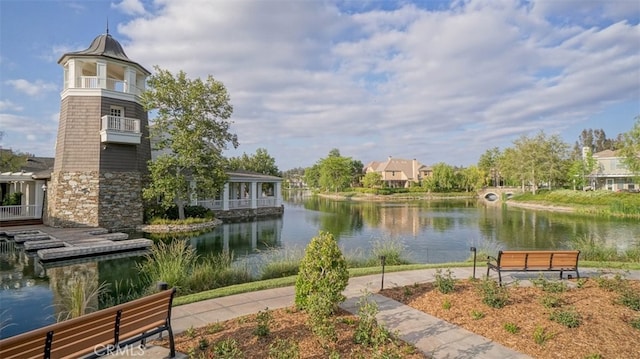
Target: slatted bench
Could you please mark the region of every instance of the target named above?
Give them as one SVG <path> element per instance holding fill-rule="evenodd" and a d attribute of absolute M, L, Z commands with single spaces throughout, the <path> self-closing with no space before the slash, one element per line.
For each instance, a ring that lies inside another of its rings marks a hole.
<path fill-rule="evenodd" d="M 497 258 L 489 256 L 487 262 L 487 278 L 491 269 L 497 271 L 499 279 L 499 283 L 502 284 L 501 272 L 535 271 L 540 272 L 543 271 L 556 271 L 560 272 L 560 278 L 562 279 L 563 272 L 575 272 L 579 279 L 578 262 L 580 251 L 576 250 L 538 251 L 518 251 L 507 250 L 499 252 Z"/>
<path fill-rule="evenodd" d="M 0 340 L 0 358 L 4 359 L 17 358 L 15 359 L 38 358 L 50 359 L 57 358 L 95 358 L 118 352 L 122 348 L 139 341 L 144 345 L 146 338 L 167 331 L 170 345 L 170 357 L 175 357 L 175 350 L 174 339 L 170 321 L 172 301 L 175 293 L 175 289 L 169 289 L 135 300 L 65 321 L 54 324 L 5 339 Z"/>

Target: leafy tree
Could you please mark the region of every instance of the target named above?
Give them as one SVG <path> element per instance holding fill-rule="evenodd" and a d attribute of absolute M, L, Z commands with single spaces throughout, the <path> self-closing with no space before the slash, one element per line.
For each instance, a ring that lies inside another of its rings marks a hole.
<path fill-rule="evenodd" d="M 546 182 L 550 187 L 552 183 L 558 182 L 566 177 L 568 154 L 568 145 L 562 141 L 558 135 L 546 136 L 542 130 L 535 136 L 530 138 L 524 135 L 514 141 L 514 149 L 506 149 L 500 162 L 500 167 L 503 174 L 522 183 L 523 189 L 524 190 L 525 185 L 530 185 L 533 193 L 535 194 L 540 183 Z"/>
<path fill-rule="evenodd" d="M 304 180 L 308 187 L 311 188 L 319 188 L 320 186 L 320 164 L 318 163 L 316 164 L 315 164 L 311 167 L 305 169 L 304 174 Z"/>
<path fill-rule="evenodd" d="M 352 178 L 352 171 L 351 158 L 330 155 L 329 157 L 321 160 L 319 164 L 320 172 L 319 184 L 324 190 L 338 192 L 350 186 Z"/>
<path fill-rule="evenodd" d="M 622 144 L 621 138 L 613 139 L 607 138 L 605 131 L 602 129 L 583 129 L 579 137 L 574 146 L 573 155 L 575 159 L 582 156 L 583 148 L 587 148 L 593 153 L 595 153 L 609 149 L 610 150 L 615 150 L 621 146 Z"/>
<path fill-rule="evenodd" d="M 382 180 L 382 176 L 380 173 L 376 172 L 370 172 L 365 174 L 362 180 L 363 187 L 368 188 L 376 188 L 382 186 L 383 181 Z"/>
<path fill-rule="evenodd" d="M 14 152 L 11 150 L 0 149 L 0 172 L 15 172 L 21 169 L 25 165 L 27 160 L 30 155 L 28 153 Z"/>
<path fill-rule="evenodd" d="M 500 159 L 502 154 L 498 147 L 495 147 L 490 149 L 486 150 L 486 152 L 480 156 L 478 163 L 478 169 L 482 172 L 484 181 L 483 184 L 490 185 L 498 185 L 500 181 L 499 177 L 500 169 Z"/>
<path fill-rule="evenodd" d="M 432 170 L 432 175 L 430 179 L 435 187 L 435 190 L 443 192 L 453 190 L 455 183 L 455 175 L 453 167 L 442 162 L 433 165 Z"/>
<path fill-rule="evenodd" d="M 624 157 L 623 162 L 631 172 L 635 174 L 637 178 L 640 177 L 640 116 L 636 116 L 634 127 L 630 131 L 623 134 L 623 143 L 620 152 Z"/>
<path fill-rule="evenodd" d="M 364 167 L 363 163 L 359 160 L 351 160 L 351 173 L 352 177 L 351 181 L 351 185 L 355 187 L 360 185 L 363 175 L 363 171 Z"/>
<path fill-rule="evenodd" d="M 259 147 L 254 155 L 248 155 L 245 153 L 240 157 L 232 157 L 228 159 L 227 169 L 231 171 L 236 170 L 241 170 L 255 172 L 267 175 L 277 176 L 281 175 L 275 163 L 275 159 L 269 155 L 266 149 Z"/>
<path fill-rule="evenodd" d="M 459 171 L 460 177 L 459 186 L 465 189 L 466 192 L 475 191 L 481 188 L 485 180 L 483 171 L 476 166 L 470 166 Z"/>
<path fill-rule="evenodd" d="M 230 143 L 235 149 L 238 145 L 237 136 L 228 131 L 232 123 L 229 119 L 233 110 L 225 85 L 210 76 L 205 80 L 197 79 L 188 79 L 185 72 L 181 71 L 175 75 L 156 66 L 156 73 L 148 78 L 148 89 L 142 94 L 141 101 L 147 111 L 157 110 L 157 116 L 150 127 L 151 137 L 155 140 L 154 148 L 162 153 L 149 164 L 150 183 L 143 193 L 146 199 L 160 198 L 164 207 L 168 208 L 175 203 L 178 208 L 180 219 L 184 219 L 184 206 L 189 199 L 190 181 L 195 181 L 199 192 L 205 195 L 212 195 L 221 188 L 227 178 L 224 168 L 225 160 L 222 153 Z"/>

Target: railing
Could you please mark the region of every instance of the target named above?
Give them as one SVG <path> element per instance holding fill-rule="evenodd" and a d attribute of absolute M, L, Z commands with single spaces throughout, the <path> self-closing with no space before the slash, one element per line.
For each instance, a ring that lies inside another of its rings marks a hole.
<path fill-rule="evenodd" d="M 136 119 L 124 117 L 106 115 L 102 117 L 102 130 L 110 131 L 114 131 L 134 133 L 140 133 L 140 120 Z"/>
<path fill-rule="evenodd" d="M 42 206 L 38 205 L 14 205 L 10 206 L 0 206 L 0 221 L 31 218 L 41 218 L 42 210 Z"/>
<path fill-rule="evenodd" d="M 198 205 L 199 205 L 209 209 L 215 210 L 219 210 L 223 209 L 223 205 L 222 200 L 199 200 L 197 201 Z"/>
<path fill-rule="evenodd" d="M 276 205 L 276 199 L 273 197 L 265 197 L 263 198 L 258 198 L 257 201 L 257 206 L 260 207 L 275 207 Z"/>
<path fill-rule="evenodd" d="M 229 200 L 229 209 L 249 208 L 251 208 L 251 200 L 249 199 L 237 199 L 235 200 Z"/>
<path fill-rule="evenodd" d="M 105 79 L 94 76 L 81 76 L 76 78 L 75 84 L 75 88 L 87 88 L 91 89 L 96 88 L 102 88 L 114 91 L 126 93 L 139 94 L 143 91 L 134 85 L 130 85 L 127 81 L 110 78 Z M 65 81 L 65 89 L 68 85 Z"/>

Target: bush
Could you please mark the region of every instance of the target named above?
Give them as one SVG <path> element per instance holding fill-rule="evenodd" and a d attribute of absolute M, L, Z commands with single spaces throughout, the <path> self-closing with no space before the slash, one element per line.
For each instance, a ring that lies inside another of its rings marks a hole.
<path fill-rule="evenodd" d="M 550 320 L 554 321 L 565 326 L 569 328 L 574 328 L 578 327 L 581 323 L 581 318 L 580 314 L 573 309 L 567 310 L 557 310 L 551 313 Z"/>
<path fill-rule="evenodd" d="M 478 288 L 482 296 L 483 303 L 493 308 L 502 308 L 508 304 L 509 296 L 507 287 L 500 286 L 496 281 L 486 278 L 480 281 L 479 280 Z"/>
<path fill-rule="evenodd" d="M 145 255 L 146 259 L 143 263 L 138 265 L 139 270 L 149 277 L 151 283 L 162 281 L 167 283 L 171 287 L 175 287 L 181 293 L 189 289 L 184 287 L 188 281 L 198 257 L 194 249 L 188 244 L 186 240 L 176 240 L 169 243 L 159 242 L 152 246 L 150 253 Z"/>
<path fill-rule="evenodd" d="M 349 274 L 347 268 L 346 261 L 335 239 L 331 233 L 321 231 L 318 236 L 314 237 L 306 248 L 305 255 L 301 262 L 295 285 L 295 302 L 296 306 L 302 309 L 307 309 L 309 296 L 313 294 L 321 295 L 327 299 L 326 303 L 332 307 L 330 311 L 332 314 L 338 304 L 344 301 L 345 297 L 341 294 L 348 284 Z"/>
<path fill-rule="evenodd" d="M 561 293 L 567 291 L 567 286 L 564 282 L 557 280 L 550 280 L 546 279 L 542 274 L 536 279 L 532 280 L 533 284 L 537 287 L 541 288 L 544 292 L 551 293 Z"/>
<path fill-rule="evenodd" d="M 437 269 L 434 275 L 435 279 L 435 285 L 441 293 L 445 294 L 453 292 L 455 288 L 455 279 L 453 278 L 451 270 L 449 268 L 443 275 L 441 269 Z"/>
<path fill-rule="evenodd" d="M 149 223 L 152 219 L 157 218 L 172 220 L 176 220 L 179 218 L 178 211 L 178 207 L 174 205 L 168 208 L 165 208 L 157 204 L 146 205 L 144 216 L 145 223 Z M 199 205 L 195 206 L 188 205 L 184 207 L 185 218 L 195 218 L 208 219 L 213 218 L 213 212 L 207 208 Z"/>

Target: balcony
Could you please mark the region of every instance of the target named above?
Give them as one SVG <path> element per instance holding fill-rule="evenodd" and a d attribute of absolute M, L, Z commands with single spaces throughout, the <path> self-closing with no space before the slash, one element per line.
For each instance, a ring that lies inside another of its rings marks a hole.
<path fill-rule="evenodd" d="M 72 88 L 85 89 L 104 89 L 117 92 L 139 95 L 144 91 L 133 84 L 129 84 L 127 81 L 111 78 L 104 79 L 96 76 L 80 76 L 75 79 L 75 83 L 71 87 L 65 80 L 64 89 Z"/>
<path fill-rule="evenodd" d="M 140 120 L 131 118 L 106 115 L 101 118 L 102 122 L 100 134 L 102 143 L 112 143 L 137 145 L 141 143 Z"/>

